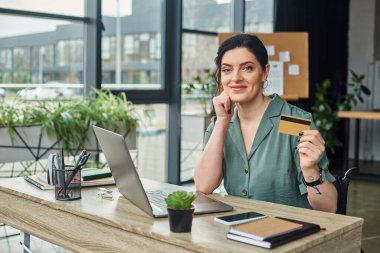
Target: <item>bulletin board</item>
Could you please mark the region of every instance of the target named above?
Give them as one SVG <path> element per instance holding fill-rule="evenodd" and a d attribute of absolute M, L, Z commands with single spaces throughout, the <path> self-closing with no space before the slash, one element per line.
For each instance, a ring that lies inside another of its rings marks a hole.
<path fill-rule="evenodd" d="M 289 100 L 297 100 L 300 98 L 309 98 L 309 65 L 308 42 L 308 33 L 304 32 L 277 32 L 273 33 L 251 33 L 258 37 L 264 44 L 268 48 L 274 49 L 269 56 L 269 61 L 280 61 L 280 58 L 284 59 L 284 57 L 279 57 L 281 52 L 281 56 L 288 55 L 289 57 L 287 60 L 283 61 L 283 80 L 284 88 L 282 98 Z M 239 33 L 218 33 L 219 45 L 228 38 Z"/>

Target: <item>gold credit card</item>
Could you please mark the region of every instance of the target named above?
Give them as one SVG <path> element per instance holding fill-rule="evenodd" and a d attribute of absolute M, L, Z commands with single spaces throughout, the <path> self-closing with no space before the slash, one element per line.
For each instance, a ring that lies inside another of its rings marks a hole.
<path fill-rule="evenodd" d="M 282 114 L 281 117 L 279 125 L 279 133 L 288 134 L 296 136 L 299 136 L 299 133 L 303 131 L 308 130 L 310 129 L 311 121 L 311 119 L 296 117 L 284 114 Z"/>

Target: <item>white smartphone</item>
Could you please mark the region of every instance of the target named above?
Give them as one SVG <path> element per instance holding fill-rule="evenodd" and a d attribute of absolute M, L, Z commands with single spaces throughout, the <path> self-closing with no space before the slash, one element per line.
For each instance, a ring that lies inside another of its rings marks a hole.
<path fill-rule="evenodd" d="M 235 225 L 259 219 L 266 218 L 267 216 L 263 214 L 251 211 L 252 212 L 248 212 L 230 215 L 218 217 L 215 217 L 214 221 L 227 225 Z"/>

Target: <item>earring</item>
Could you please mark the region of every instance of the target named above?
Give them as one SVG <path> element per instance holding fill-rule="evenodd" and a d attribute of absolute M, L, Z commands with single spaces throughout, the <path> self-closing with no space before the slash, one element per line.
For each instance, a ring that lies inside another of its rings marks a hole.
<path fill-rule="evenodd" d="M 262 89 L 265 90 L 267 88 L 268 84 L 268 80 L 267 79 L 263 81 L 262 84 Z"/>

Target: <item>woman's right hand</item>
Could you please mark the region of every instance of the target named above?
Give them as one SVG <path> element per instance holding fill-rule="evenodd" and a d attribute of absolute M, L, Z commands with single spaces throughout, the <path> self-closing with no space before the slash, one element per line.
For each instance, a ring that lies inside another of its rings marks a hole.
<path fill-rule="evenodd" d="M 232 105 L 232 102 L 229 96 L 223 91 L 220 95 L 213 98 L 213 103 L 218 121 L 223 121 L 227 123 L 229 123 L 231 119 L 234 114 L 234 109 Z"/>

